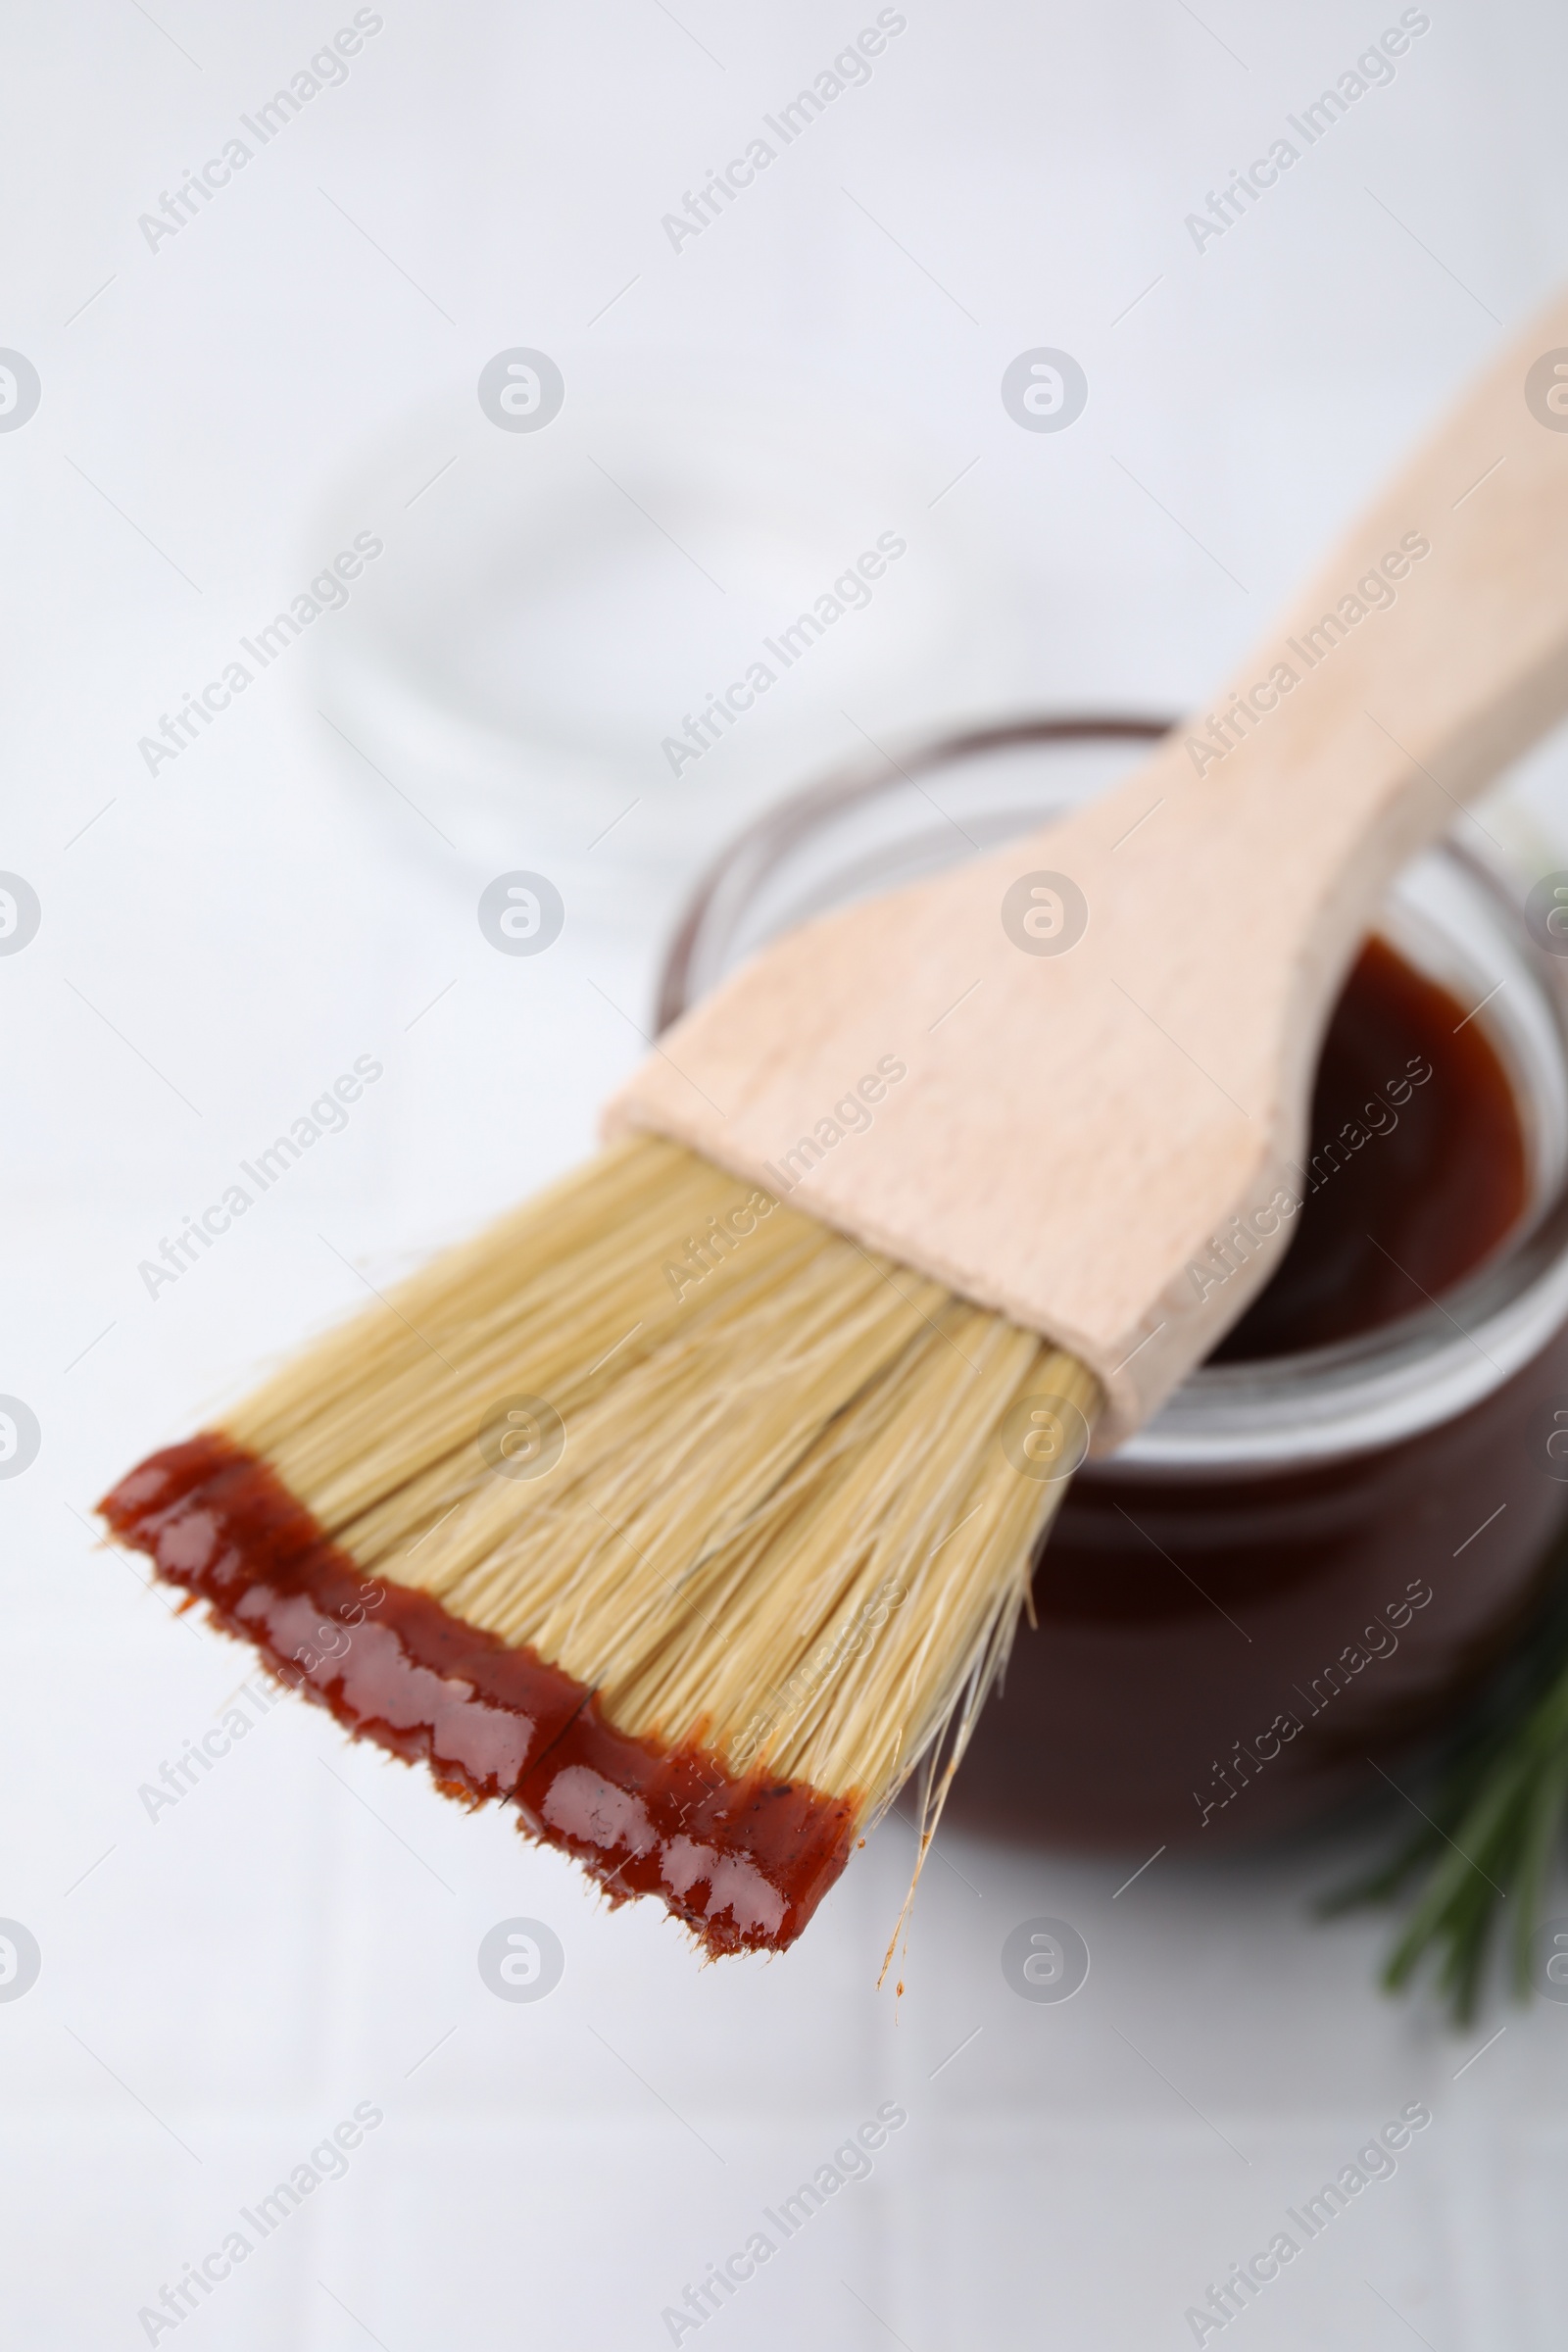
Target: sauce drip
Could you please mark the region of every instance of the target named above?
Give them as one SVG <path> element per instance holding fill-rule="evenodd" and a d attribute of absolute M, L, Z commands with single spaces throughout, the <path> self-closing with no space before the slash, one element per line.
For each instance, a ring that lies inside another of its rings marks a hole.
<path fill-rule="evenodd" d="M 1355 1338 L 1424 1307 L 1487 1259 L 1521 1217 L 1529 1192 L 1526 1150 L 1512 1085 L 1483 1028 L 1447 991 L 1410 965 L 1383 940 L 1372 938 L 1360 953 L 1326 1033 L 1315 1082 L 1303 1200 L 1289 1250 L 1278 1272 L 1208 1359 L 1216 1364 L 1254 1361 Z"/>
<path fill-rule="evenodd" d="M 151 1556 L 159 1578 L 204 1599 L 218 1628 L 253 1642 L 275 1677 L 329 1709 L 339 1722 L 408 1762 L 426 1761 L 440 1789 L 472 1806 L 494 1797 L 515 1802 L 522 1830 L 572 1854 L 600 1882 L 613 1906 L 635 1893 L 658 1892 L 711 1955 L 793 1943 L 849 1857 L 858 1811 L 803 1784 L 731 1777 L 699 1748 L 667 1750 L 620 1732 L 606 1720 L 592 1691 L 532 1652 L 466 1624 L 425 1593 L 365 1575 L 262 1460 L 214 1432 L 149 1457 L 97 1506 L 116 1536 Z"/>

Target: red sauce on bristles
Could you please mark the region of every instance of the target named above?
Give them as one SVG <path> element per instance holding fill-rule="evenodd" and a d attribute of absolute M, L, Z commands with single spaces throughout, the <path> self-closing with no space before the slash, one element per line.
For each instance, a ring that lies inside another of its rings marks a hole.
<path fill-rule="evenodd" d="M 593 1691 L 532 1652 L 468 1624 L 427 1593 L 365 1575 L 264 1461 L 218 1432 L 152 1454 L 98 1505 L 115 1537 L 149 1555 L 160 1580 L 205 1601 L 215 1626 L 253 1644 L 273 1676 L 329 1710 L 341 1725 L 408 1762 L 425 1761 L 439 1789 L 472 1806 L 493 1799 L 514 1802 L 522 1831 L 574 1856 L 616 1904 L 635 1894 L 658 1893 L 710 1955 L 785 1948 L 797 1938 L 849 1858 L 862 1809 L 797 1782 L 734 1777 L 694 1744 L 668 1750 L 608 1723 Z"/>

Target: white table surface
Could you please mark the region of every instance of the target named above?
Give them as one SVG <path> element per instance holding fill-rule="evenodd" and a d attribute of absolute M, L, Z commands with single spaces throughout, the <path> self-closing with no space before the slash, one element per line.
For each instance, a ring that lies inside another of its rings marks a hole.
<path fill-rule="evenodd" d="M 500 958 L 480 937 L 456 774 L 452 850 L 318 717 L 330 656 L 295 648 L 195 746 L 149 776 L 136 742 L 341 543 L 322 531 L 377 446 L 408 453 L 374 514 L 387 595 L 416 590 L 416 490 L 450 453 L 493 465 L 472 385 L 493 351 L 541 345 L 590 411 L 635 423 L 641 387 L 712 375 L 898 444 L 960 522 L 997 635 L 908 678 L 909 710 L 1172 704 L 1200 693 L 1424 419 L 1549 288 L 1564 244 L 1563 20 L 1544 7 L 1432 4 L 1430 30 L 1242 224 L 1198 254 L 1182 220 L 1399 13 L 1168 4 L 928 9 L 732 213 L 674 254 L 660 217 L 876 14 L 624 0 L 583 11 L 387 5 L 346 82 L 324 92 L 180 235 L 150 250 L 136 220 L 353 14 L 95 0 L 12 18 L 3 93 L 4 342 L 39 368 L 42 406 L 0 449 L 5 533 L 0 862 L 39 891 L 43 928 L 0 972 L 6 1211 L 0 1242 L 0 1385 L 38 1413 L 42 1452 L 0 1492 L 0 1910 L 38 1936 L 43 1973 L 0 2017 L 0 2340 L 28 2352 L 145 2343 L 143 2310 L 361 2101 L 385 2113 L 349 2164 L 168 2335 L 230 2352 L 533 2344 L 623 2352 L 671 2340 L 660 2314 L 888 2099 L 908 2125 L 713 2319 L 704 2343 L 951 2351 L 1025 2342 L 1133 2352 L 1193 2341 L 1184 2312 L 1407 2101 L 1427 2101 L 1434 2125 L 1234 2326 L 1252 2346 L 1534 2350 L 1562 2341 L 1568 2009 L 1494 2010 L 1466 2037 L 1372 1989 L 1382 1923 L 1312 1924 L 1308 1900 L 1345 1858 L 1314 1847 L 1221 1866 L 1162 1859 L 1118 1895 L 1141 1855 L 1065 1859 L 943 1834 L 918 1904 L 901 2003 L 874 1984 L 912 1841 L 889 1822 L 790 1956 L 706 1968 L 647 1903 L 610 1915 L 574 1870 L 287 1701 L 174 1809 L 150 1820 L 137 1794 L 246 1676 L 246 1655 L 171 1611 L 84 1521 L 93 1498 L 144 1450 L 186 1432 L 298 1338 L 585 1150 L 594 1103 L 639 1049 L 673 877 L 637 889 L 638 835 L 542 958 Z M 361 1054 L 386 1073 L 332 1137 L 172 1288 L 148 1298 L 137 1263 Z M 1094 1955 L 1089 1984 L 1062 2007 L 1018 2001 L 998 1968 L 1005 1934 L 1043 1911 L 1074 1921 Z M 1090 374 L 1090 409 L 1064 436 L 1019 433 L 996 394 L 1005 362 L 1034 344 L 1071 349 Z M 563 1984 L 538 2005 L 496 2001 L 474 1966 L 480 1936 L 514 1914 L 549 1921 L 567 1952 Z M 721 755 L 683 808 L 651 739 L 626 758 L 625 799 L 654 797 L 689 876 L 728 827 Z M 1549 752 L 1499 822 L 1568 836 L 1563 756 Z M 836 671 L 790 714 L 823 750 L 857 750 Z M 576 814 L 535 797 L 502 823 L 516 866 Z M 734 810 L 795 779 L 736 745 Z M 561 687 L 589 715 L 612 651 L 587 645 Z M 948 561 L 911 502 L 909 576 Z M 673 708 L 714 680 L 695 661 L 668 681 Z"/>

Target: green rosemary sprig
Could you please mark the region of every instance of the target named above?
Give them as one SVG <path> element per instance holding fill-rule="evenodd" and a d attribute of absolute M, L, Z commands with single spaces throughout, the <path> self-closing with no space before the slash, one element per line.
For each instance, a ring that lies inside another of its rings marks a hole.
<path fill-rule="evenodd" d="M 1382 1973 L 1388 1991 L 1403 1991 L 1428 1967 L 1457 2023 L 1468 2023 L 1478 2006 L 1490 1953 L 1502 1926 L 1516 1998 L 1529 1996 L 1533 1938 L 1568 1804 L 1568 1540 L 1562 1540 L 1553 1556 L 1553 1595 L 1519 1650 L 1493 1680 L 1434 1760 L 1424 1825 L 1399 1842 L 1385 1864 L 1325 1899 L 1320 1909 L 1329 1916 L 1358 1905 L 1393 1901 L 1413 1890 L 1416 1897 Z"/>

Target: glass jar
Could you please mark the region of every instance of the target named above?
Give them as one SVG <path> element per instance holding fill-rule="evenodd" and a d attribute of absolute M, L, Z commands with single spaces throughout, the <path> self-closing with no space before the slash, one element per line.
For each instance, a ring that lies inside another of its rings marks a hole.
<path fill-rule="evenodd" d="M 1017 662 L 1020 603 L 1005 552 L 971 502 L 928 503 L 945 458 L 899 430 L 885 409 L 858 422 L 837 390 L 760 370 L 742 349 L 636 353 L 629 345 L 608 376 L 585 365 L 534 413 L 503 414 L 498 390 L 457 379 L 375 427 L 312 524 L 313 548 L 348 547 L 370 520 L 387 539 L 326 629 L 309 632 L 315 702 L 333 728 L 344 781 L 416 856 L 425 884 L 442 875 L 466 893 L 505 869 L 542 869 L 564 898 L 572 920 L 652 941 L 661 935 L 713 843 L 832 754 L 849 709 L 875 739 L 896 711 L 983 708 Z"/>
<path fill-rule="evenodd" d="M 966 1824 L 1088 1846 L 1231 1842 L 1286 1828 L 1372 1787 L 1381 1767 L 1448 1713 L 1517 1637 L 1543 1593 L 1548 1542 L 1568 1514 L 1568 1006 L 1563 964 L 1535 948 L 1502 864 L 1450 842 L 1413 861 L 1388 896 L 1377 930 L 1406 961 L 1474 1011 L 1512 1087 L 1529 1171 L 1526 1208 L 1497 1251 L 1440 1300 L 1341 1344 L 1196 1370 L 1133 1441 L 1077 1473 L 1035 1573 L 1037 1630 L 1021 1627 L 1003 1689 L 990 1701 L 949 1801 Z M 764 941 L 797 921 L 1011 839 L 1115 780 L 1163 720 L 1077 716 L 1016 723 L 924 744 L 788 800 L 741 835 L 712 866 L 688 908 L 662 975 L 659 1018 L 663 1027 Z"/>

